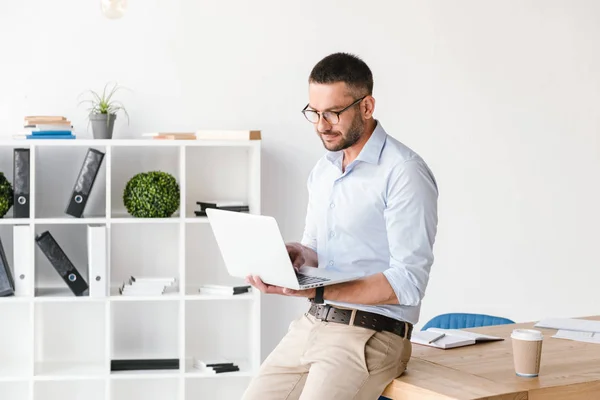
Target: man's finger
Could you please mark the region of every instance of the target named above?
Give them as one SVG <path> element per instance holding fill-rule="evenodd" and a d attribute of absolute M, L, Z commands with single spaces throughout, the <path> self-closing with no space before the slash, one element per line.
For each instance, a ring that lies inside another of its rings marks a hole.
<path fill-rule="evenodd" d="M 266 293 L 267 289 L 267 287 L 258 276 L 252 276 L 251 279 L 252 285 L 259 289 L 261 291 Z"/>
<path fill-rule="evenodd" d="M 283 294 L 289 296 L 309 297 L 308 298 L 314 297 L 316 289 L 295 290 L 293 289 L 288 288 L 284 288 L 283 290 Z"/>
<path fill-rule="evenodd" d="M 301 268 L 305 263 L 305 259 L 303 256 L 299 256 L 297 257 L 296 257 L 293 263 L 294 267 L 297 269 Z"/>
<path fill-rule="evenodd" d="M 283 294 L 283 288 L 279 287 L 280 286 L 268 285 L 266 284 L 257 276 L 252 277 L 254 284 L 261 292 L 268 294 Z"/>
<path fill-rule="evenodd" d="M 279 286 L 267 285 L 267 293 L 270 294 L 277 294 L 282 295 L 284 294 L 283 290 L 285 289 Z"/>
<path fill-rule="evenodd" d="M 255 280 L 253 276 L 248 276 L 246 279 L 247 282 L 254 287 L 262 291 L 263 291 L 259 285 Z"/>

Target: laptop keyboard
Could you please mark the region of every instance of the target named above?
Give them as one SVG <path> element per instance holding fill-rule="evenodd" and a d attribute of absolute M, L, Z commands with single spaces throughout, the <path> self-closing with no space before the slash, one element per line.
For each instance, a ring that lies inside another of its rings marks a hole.
<path fill-rule="evenodd" d="M 298 280 L 300 285 L 305 285 L 319 283 L 328 281 L 331 279 L 320 277 L 310 276 L 301 274 L 297 274 Z"/>

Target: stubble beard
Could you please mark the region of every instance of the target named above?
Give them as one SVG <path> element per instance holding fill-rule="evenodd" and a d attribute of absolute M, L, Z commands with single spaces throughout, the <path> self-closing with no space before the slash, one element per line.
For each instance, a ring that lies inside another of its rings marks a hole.
<path fill-rule="evenodd" d="M 337 134 L 341 136 L 341 141 L 337 144 L 328 144 L 323 138 L 323 134 L 319 133 L 323 144 L 326 149 L 333 152 L 338 151 L 344 150 L 352 146 L 357 143 L 361 136 L 364 130 L 364 124 L 362 120 L 360 115 L 357 114 L 353 120 L 352 124 L 349 129 L 345 136 L 338 131 L 332 131 L 331 133 Z"/>

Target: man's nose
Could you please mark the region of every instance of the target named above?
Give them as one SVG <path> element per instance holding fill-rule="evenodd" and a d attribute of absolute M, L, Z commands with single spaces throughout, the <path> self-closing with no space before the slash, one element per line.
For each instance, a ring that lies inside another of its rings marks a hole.
<path fill-rule="evenodd" d="M 330 131 L 332 126 L 326 120 L 323 116 L 321 116 L 317 124 L 317 129 L 319 133 L 325 133 Z"/>

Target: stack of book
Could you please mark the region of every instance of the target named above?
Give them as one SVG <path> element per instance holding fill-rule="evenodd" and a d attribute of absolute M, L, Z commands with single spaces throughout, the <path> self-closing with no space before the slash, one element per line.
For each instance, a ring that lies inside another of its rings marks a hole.
<path fill-rule="evenodd" d="M 239 366 L 233 362 L 225 360 L 210 360 L 212 361 L 205 360 L 201 360 L 194 357 L 193 362 L 194 369 L 198 369 L 207 374 L 216 374 L 228 372 L 234 372 L 240 370 Z"/>
<path fill-rule="evenodd" d="M 200 286 L 199 291 L 201 294 L 214 295 L 235 295 L 244 294 L 250 292 L 251 288 L 252 287 L 248 285 L 244 286 L 233 286 L 215 285 L 208 284 Z"/>
<path fill-rule="evenodd" d="M 131 276 L 129 280 L 122 285 L 119 289 L 119 293 L 124 296 L 156 296 L 165 294 L 169 288 L 175 287 L 176 278 L 172 277 L 137 277 Z"/>
<path fill-rule="evenodd" d="M 207 217 L 206 209 L 210 208 L 214 208 L 223 210 L 239 212 L 249 212 L 249 206 L 245 202 L 239 201 L 197 201 L 196 204 L 200 206 L 200 210 L 194 211 L 195 215 L 201 217 Z"/>
<path fill-rule="evenodd" d="M 25 135 L 16 135 L 17 138 L 34 139 L 75 139 L 76 137 L 73 133 L 73 128 L 71 122 L 65 116 L 26 116 L 24 119 L 24 123 Z"/>

